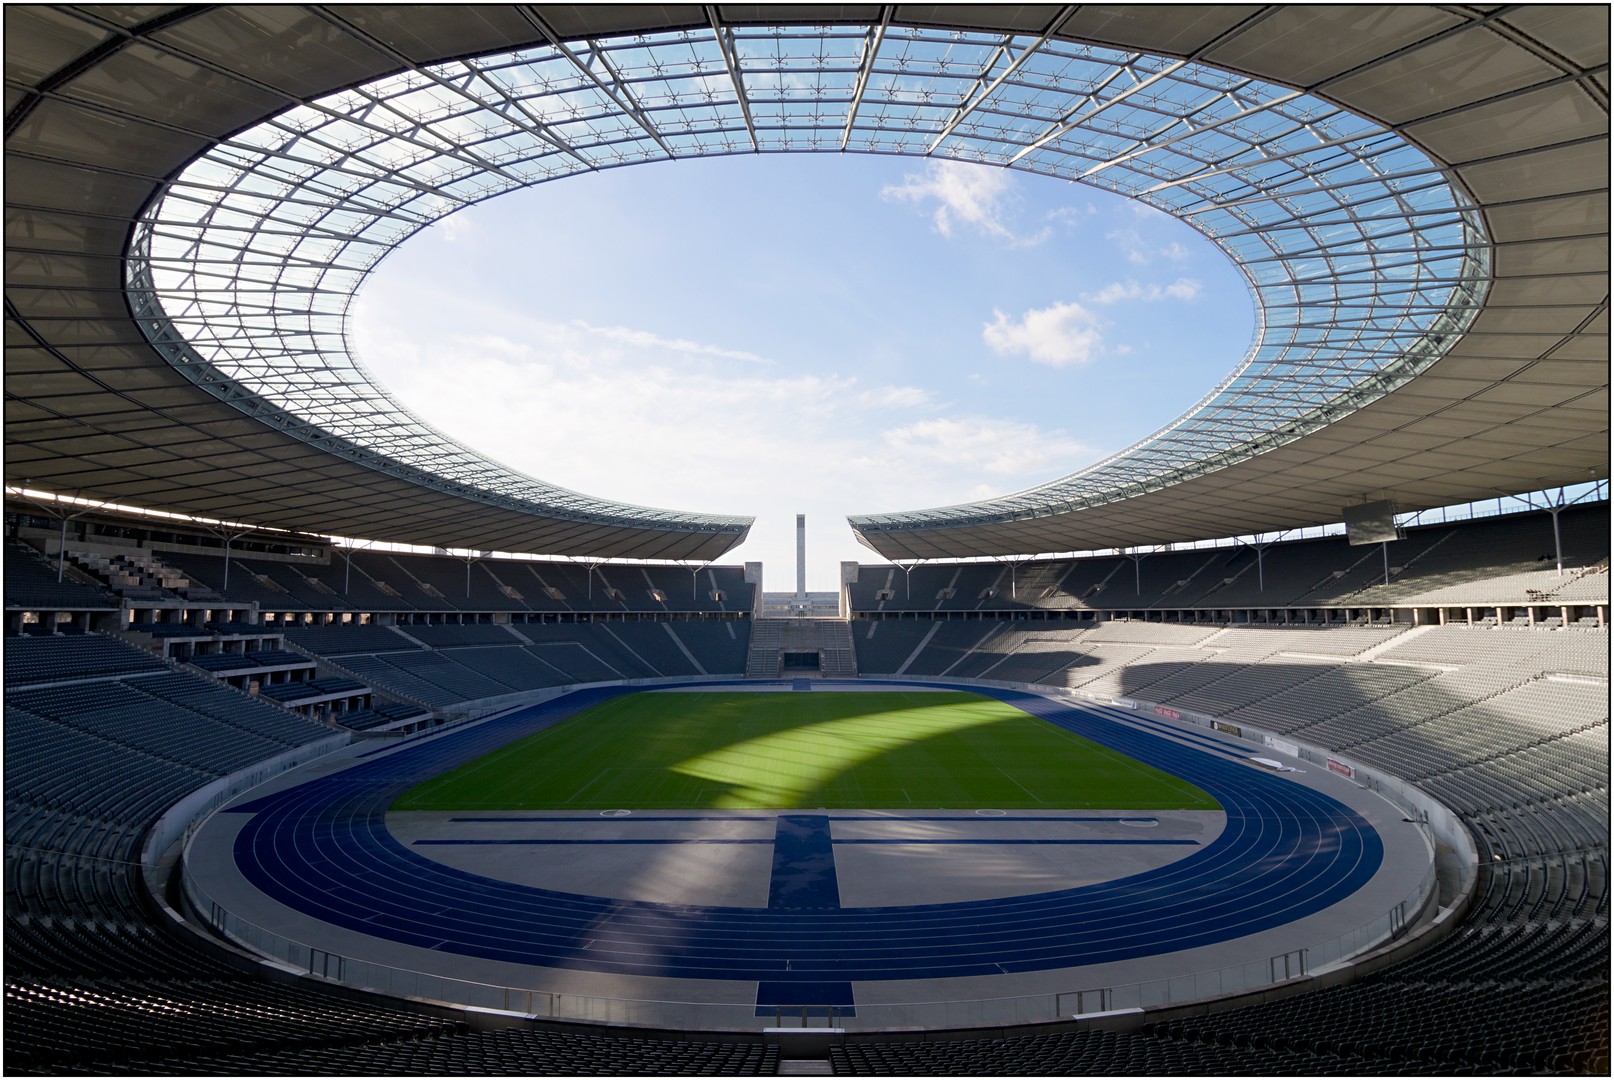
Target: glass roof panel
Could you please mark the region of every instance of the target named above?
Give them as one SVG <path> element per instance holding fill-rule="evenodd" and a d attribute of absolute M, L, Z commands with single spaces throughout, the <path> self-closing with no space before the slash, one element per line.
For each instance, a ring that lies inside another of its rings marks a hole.
<path fill-rule="evenodd" d="M 368 453 L 420 465 L 444 480 L 532 504 L 599 509 L 684 525 L 736 520 L 617 506 L 511 472 L 431 429 L 390 398 L 346 352 L 345 309 L 368 268 L 419 228 L 456 209 L 512 189 L 596 168 L 653 160 L 769 150 L 856 151 L 960 157 L 1083 182 L 1143 199 L 1206 232 L 1245 272 L 1261 308 L 1262 336 L 1195 408 L 1153 435 L 1087 470 L 989 503 L 856 519 L 865 530 L 1038 516 L 1109 501 L 1194 474 L 1215 454 L 1251 453 L 1329 422 L 1427 368 L 1473 314 L 1489 248 L 1477 219 L 1424 154 L 1374 123 L 1299 92 L 1182 60 L 1047 39 L 899 26 L 714 27 L 570 43 L 410 69 L 297 106 L 216 146 L 187 167 L 141 218 L 128 259 L 130 295 L 156 345 L 182 371 L 242 407 L 282 409 Z"/>

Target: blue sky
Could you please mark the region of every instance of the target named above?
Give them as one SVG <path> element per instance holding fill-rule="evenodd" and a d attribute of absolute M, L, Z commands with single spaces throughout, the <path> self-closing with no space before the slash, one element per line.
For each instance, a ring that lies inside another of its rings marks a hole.
<path fill-rule="evenodd" d="M 845 515 L 948 505 L 1017 490 L 1076 471 L 1148 434 L 1197 400 L 1242 357 L 1255 327 L 1250 295 L 1227 259 L 1183 223 L 1093 188 L 955 162 L 852 155 L 748 156 L 643 165 L 566 179 L 498 198 L 447 218 L 401 245 L 366 282 L 354 307 L 350 334 L 357 356 L 401 402 L 448 434 L 527 474 L 592 495 L 644 505 L 758 516 L 749 541 L 722 561 L 763 560 L 770 591 L 794 588 L 794 514 L 809 514 L 809 588 L 834 589 L 839 561 L 881 562 L 852 538 Z"/>

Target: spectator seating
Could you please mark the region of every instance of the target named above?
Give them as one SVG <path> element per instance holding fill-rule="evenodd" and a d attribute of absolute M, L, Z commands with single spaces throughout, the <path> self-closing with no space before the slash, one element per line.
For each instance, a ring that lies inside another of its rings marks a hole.
<path fill-rule="evenodd" d="M 255 637 L 259 638 L 273 637 L 280 633 L 276 626 L 245 621 L 225 620 L 213 620 L 206 623 L 206 628 L 223 637 Z"/>
<path fill-rule="evenodd" d="M 181 1067 L 189 1071 L 230 1075 L 267 1072 L 283 1075 L 460 1075 L 468 1072 L 510 1075 L 773 1075 L 778 1069 L 778 1048 L 756 1040 L 738 1041 L 638 1038 L 533 1027 L 529 1028 L 457 1033 L 450 1037 L 400 1040 L 381 1045 L 358 1045 L 249 1053 L 199 1055 L 178 1063 L 168 1058 L 151 1063 L 156 1072 Z"/>
<path fill-rule="evenodd" d="M 510 693 L 515 689 L 510 684 L 482 674 L 458 662 L 445 653 L 428 650 L 417 650 L 410 652 L 389 654 L 380 658 L 386 665 L 400 670 L 417 679 L 443 688 L 454 701 L 466 701 L 499 696 Z"/>
<path fill-rule="evenodd" d="M 1369 705 L 1382 698 L 1428 680 L 1438 674 L 1435 670 L 1395 665 L 1359 664 L 1316 669 L 1315 677 L 1288 688 L 1274 690 L 1264 697 L 1227 710 L 1224 714 L 1230 719 L 1244 722 L 1278 733 L 1291 733 L 1300 727 L 1325 721 L 1358 705 Z"/>
<path fill-rule="evenodd" d="M 369 625 L 287 626 L 286 638 L 385 692 L 428 708 L 445 708 L 464 702 L 565 685 L 644 678 L 742 673 L 751 624 L 745 621 L 676 620 L 668 622 L 636 621 L 490 624 L 411 624 L 395 627 Z"/>
<path fill-rule="evenodd" d="M 602 625 L 635 659 L 659 675 L 670 676 L 689 676 L 707 673 L 667 622 L 620 622 Z"/>
<path fill-rule="evenodd" d="M 493 679 L 512 690 L 534 690 L 557 686 L 576 681 L 570 674 L 540 659 L 530 647 L 513 644 L 504 646 L 456 649 L 444 654 L 451 662 L 462 665 L 483 676 Z"/>
<path fill-rule="evenodd" d="M 740 674 L 745 670 L 751 625 L 749 621 L 724 620 L 720 621 L 694 620 L 676 620 L 664 624 L 698 660 L 707 674 Z"/>
<path fill-rule="evenodd" d="M 339 597 L 342 607 L 365 611 L 412 611 L 418 608 L 439 608 L 440 603 L 420 597 L 403 582 L 395 567 L 384 561 L 386 557 L 374 552 L 333 552 L 328 563 L 311 562 L 294 564 L 295 572 L 325 597 Z M 333 606 L 327 602 L 317 606 L 329 609 Z"/>
<path fill-rule="evenodd" d="M 777 1055 L 755 1039 L 651 1039 L 536 1027 L 477 1033 L 450 1011 L 300 982 L 266 981 L 251 962 L 175 927 L 152 907 L 140 879 L 139 852 L 144 833 L 170 803 L 225 770 L 249 765 L 271 751 L 326 736 L 330 731 L 197 676 L 176 672 L 110 674 L 99 657 L 72 649 L 69 638 L 42 640 L 62 666 L 26 686 L 9 686 L 6 712 L 5 1043 L 7 1073 L 16 1075 L 111 1074 L 405 1072 L 770 1073 Z M 29 671 L 47 669 L 53 657 L 37 655 Z"/>
<path fill-rule="evenodd" d="M 319 655 L 333 657 L 354 653 L 381 653 L 418 648 L 417 644 L 387 626 L 368 624 L 364 625 L 286 625 L 284 631 L 286 640 Z"/>
<path fill-rule="evenodd" d="M 81 582 L 68 572 L 58 582 L 58 568 L 54 561 L 45 559 L 34 547 L 19 540 L 6 539 L 4 551 L 4 586 L 5 606 L 9 609 L 48 611 L 93 610 L 117 609 L 119 602 L 105 588 Z"/>
<path fill-rule="evenodd" d="M 142 693 L 157 697 L 240 729 L 273 740 L 285 748 L 297 746 L 327 734 L 322 728 L 283 710 L 268 706 L 240 692 L 211 681 L 180 673 L 140 679 L 132 685 Z"/>
<path fill-rule="evenodd" d="M 1259 553 L 1248 545 L 1015 563 L 992 562 L 920 565 L 907 572 L 889 565 L 861 566 L 848 598 L 857 613 L 1067 610 L 1142 611 L 1152 609 L 1251 610 L 1293 607 L 1373 608 L 1399 604 L 1450 606 L 1540 602 L 1585 603 L 1608 598 L 1609 514 L 1607 502 L 1564 508 L 1559 517 L 1566 573 L 1557 574 L 1551 516 L 1543 511 L 1408 528 L 1404 538 L 1380 545 L 1352 546 L 1341 536 L 1266 544 Z M 1385 554 L 1389 557 L 1390 582 L 1385 582 Z"/>
<path fill-rule="evenodd" d="M 210 589 L 234 603 L 257 603 L 268 612 L 523 613 L 750 613 L 755 605 L 755 586 L 745 582 L 743 566 L 709 566 L 693 571 L 682 565 L 601 564 L 589 567 L 578 563 L 486 558 L 467 561 L 460 557 L 336 549 L 327 561 L 270 559 L 248 552 L 231 555 L 228 590 L 224 588 L 223 554 L 164 550 L 160 559 L 200 587 Z"/>
<path fill-rule="evenodd" d="M 315 585 L 293 565 L 270 559 L 254 559 L 249 555 L 231 554 L 228 569 L 228 588 L 224 587 L 225 561 L 222 555 L 164 551 L 162 557 L 163 561 L 181 572 L 191 581 L 206 588 L 236 604 L 256 602 L 267 611 L 298 610 L 352 610 L 351 605 L 335 592 Z"/>
<path fill-rule="evenodd" d="M 7 692 L 9 706 L 98 737 L 114 747 L 128 747 L 165 760 L 221 774 L 271 755 L 285 748 L 271 740 L 162 699 L 141 693 L 137 688 L 114 680 Z"/>
<path fill-rule="evenodd" d="M 1444 799 L 1472 829 L 1482 852 L 1478 899 L 1450 937 L 1415 957 L 1353 983 L 1260 1004 L 1152 1023 L 1135 1033 L 1071 1032 L 915 1041 L 898 1034 L 857 1036 L 831 1054 L 836 1073 L 933 1075 L 1606 1073 L 1608 1066 L 1608 634 L 1574 629 L 1250 629 L 1119 622 L 1088 626 L 958 619 L 873 621 L 855 626 L 860 655 L 958 669 L 1068 651 L 1080 657 L 1056 675 L 1139 694 L 1165 689 L 1193 709 L 1222 702 L 1233 717 L 1277 717 L 1302 738 L 1353 755 L 1373 752 Z M 536 1025 L 479 1033 L 445 1011 L 312 985 L 264 982 L 242 960 L 172 928 L 143 895 L 135 861 L 143 832 L 171 801 L 226 769 L 330 732 L 201 677 L 174 671 L 117 642 L 91 635 L 11 641 L 31 654 L 6 658 L 6 1045 L 8 1070 L 19 1074 L 108 1073 L 754 1073 L 778 1071 L 778 1058 L 755 1038 L 642 1038 Z M 342 654 L 343 663 L 432 655 L 473 675 L 499 654 L 597 648 L 652 663 L 668 626 L 699 657 L 702 639 L 739 646 L 726 623 L 645 623 L 607 638 L 595 623 L 518 625 L 532 645 L 467 645 L 427 651 L 392 633 L 403 648 L 381 654 Z M 1268 695 L 1234 692 L 1247 682 Z"/>
<path fill-rule="evenodd" d="M 213 779 L 213 775 L 196 766 L 167 759 L 149 750 L 121 744 L 29 711 L 20 705 L 6 705 L 5 791 L 8 804 L 14 801 L 64 813 L 100 817 L 115 822 L 154 819 L 160 811 L 191 790 Z"/>
<path fill-rule="evenodd" d="M 568 684 L 673 675 L 739 674 L 749 630 L 749 623 L 680 621 L 675 623 L 462 624 L 285 626 L 285 640 L 316 652 L 381 689 L 430 708 L 448 707 L 461 702 Z M 92 634 L 76 650 L 90 674 L 167 670 L 159 661 L 137 649 Z M 285 650 L 259 650 L 249 653 L 205 654 L 189 658 L 188 663 L 222 674 L 253 670 L 293 670 L 313 667 L 303 655 Z M 363 693 L 366 688 L 348 679 L 329 679 L 263 686 L 261 693 L 289 705 L 337 692 Z M 47 664 L 38 674 L 29 660 L 38 647 L 25 644 L 8 656 L 8 672 L 17 686 L 61 674 Z M 437 644 L 438 648 L 421 648 L 421 641 Z"/>
<path fill-rule="evenodd" d="M 340 656 L 336 661 L 342 667 L 361 677 L 366 683 L 383 691 L 430 708 L 446 707 L 464 699 L 437 683 L 416 676 L 402 667 L 390 663 L 387 655 Z"/>
<path fill-rule="evenodd" d="M 6 717 L 7 911 L 16 898 L 105 886 L 100 878 L 135 859 L 144 829 L 171 803 L 216 777 L 328 734 L 328 730 L 199 677 L 157 668 L 162 674 L 109 671 L 103 657 L 72 648 L 72 639 L 42 639 L 40 645 L 55 646 L 56 655 L 35 656 L 31 672 L 57 661 L 57 677 L 17 684 L 8 677 Z M 137 651 L 102 638 L 103 644 L 140 655 Z"/>
<path fill-rule="evenodd" d="M 327 699 L 334 695 L 357 697 L 367 694 L 370 688 L 366 684 L 351 679 L 339 677 L 327 677 L 315 679 L 267 685 L 260 690 L 261 694 L 285 705 L 290 706 Z"/>
<path fill-rule="evenodd" d="M 344 727 L 359 731 L 371 730 L 404 722 L 422 722 L 428 720 L 431 714 L 420 707 L 404 703 L 383 703 L 364 709 L 349 710 L 336 716 L 335 720 Z"/>
<path fill-rule="evenodd" d="M 399 632 L 429 647 L 441 649 L 465 646 L 488 645 L 515 645 L 521 640 L 511 633 L 507 625 L 474 624 L 443 624 L 429 625 L 411 624 L 398 627 Z"/>
<path fill-rule="evenodd" d="M 1043 684 L 1052 676 L 1082 662 L 1085 656 L 1072 647 L 1071 635 L 1024 630 L 1016 632 L 1013 640 L 1000 642 L 1003 651 L 986 653 L 978 672 L 967 663 L 960 663 L 952 673 L 959 677 L 975 677 L 998 681 Z"/>
<path fill-rule="evenodd" d="M 963 659 L 966 655 L 999 629 L 997 620 L 947 620 L 933 623 L 934 632 L 929 636 L 922 650 L 909 661 L 901 673 L 909 675 L 948 675 L 954 665 Z"/>
<path fill-rule="evenodd" d="M 5 652 L 5 682 L 8 687 L 68 680 L 164 671 L 166 666 L 150 654 L 98 634 L 88 634 L 66 637 L 9 639 Z"/>
<path fill-rule="evenodd" d="M 1411 960 L 1354 983 L 1242 1009 L 1149 1025 L 1144 1032 L 1175 1045 L 1256 1050 L 1338 1063 L 1338 1067 L 1314 1071 L 1359 1074 L 1606 1074 L 1608 1068 L 1609 942 L 1606 895 L 1595 917 L 1527 918 L 1543 904 L 1556 911 L 1572 893 L 1567 883 L 1566 863 L 1556 860 L 1551 869 L 1509 865 L 1484 871 L 1487 891 L 1460 931 Z M 1524 910 L 1529 895 L 1538 898 Z"/>
<path fill-rule="evenodd" d="M 142 623 L 131 626 L 130 631 L 159 639 L 185 638 L 212 639 L 218 636 L 216 631 L 204 625 L 174 622 Z"/>
<path fill-rule="evenodd" d="M 522 628 L 521 633 L 533 640 L 535 649 L 554 641 L 571 643 L 603 664 L 605 670 L 617 673 L 603 678 L 638 678 L 657 677 L 660 673 L 651 663 L 639 655 L 616 633 L 612 623 L 602 622 L 531 625 Z M 578 660 L 586 669 L 588 661 Z"/>
<path fill-rule="evenodd" d="M 1326 1070 L 1307 1066 L 1319 1059 L 1272 1053 L 1246 1047 L 1228 1048 L 1181 1043 L 1132 1034 L 1098 1031 L 1003 1038 L 948 1039 L 919 1042 L 891 1040 L 856 1040 L 830 1050 L 833 1075 L 1008 1076 L 1161 1075 L 1273 1075 L 1296 1070 L 1321 1075 Z"/>
<path fill-rule="evenodd" d="M 1136 1036 L 1093 1032 L 983 1040 L 859 1040 L 831 1053 L 837 1074 L 1026 1075 L 1129 1072 L 1326 1075 L 1524 1073 L 1605 1074 L 1609 1066 L 1608 895 L 1609 738 L 1607 633 L 1462 628 L 1281 630 L 1208 628 L 1134 622 L 1068 632 L 1073 643 L 1095 656 L 1126 649 L 1125 661 L 1109 666 L 1116 690 L 1150 700 L 1172 699 L 1208 713 L 1230 704 L 1228 715 L 1338 749 L 1417 781 L 1454 809 L 1474 833 L 1481 851 L 1481 897 L 1455 934 L 1417 957 L 1351 984 L 1253 1006 L 1148 1025 Z M 925 622 L 882 621 L 877 633 L 902 626 L 905 644 L 921 639 Z M 1241 687 L 1268 687 L 1265 699 Z M 1371 661 L 1353 659 L 1379 645 Z"/>
<path fill-rule="evenodd" d="M 267 669 L 312 668 L 312 662 L 302 655 L 284 650 L 263 650 L 243 653 L 217 653 L 194 655 L 185 659 L 187 663 L 210 672 L 220 674 L 232 672 L 258 671 Z"/>

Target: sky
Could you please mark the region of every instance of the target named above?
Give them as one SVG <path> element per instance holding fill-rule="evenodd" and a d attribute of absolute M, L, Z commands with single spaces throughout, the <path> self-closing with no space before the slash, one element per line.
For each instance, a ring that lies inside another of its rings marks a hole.
<path fill-rule="evenodd" d="M 448 435 L 525 474 L 603 499 L 681 510 L 756 516 L 749 539 L 720 562 L 763 561 L 767 591 L 795 588 L 795 514 L 807 514 L 808 589 L 836 589 L 840 561 L 884 562 L 852 537 L 846 515 L 947 506 L 1020 490 L 1079 470 L 1155 431 L 1203 396 L 1242 357 L 1254 334 L 1254 309 L 1244 281 L 1224 255 L 1182 222 L 1092 187 L 952 161 L 854 155 L 750 155 L 647 164 L 549 182 L 457 212 L 404 242 L 367 279 L 351 312 L 350 341 L 358 358 L 403 405 Z"/>

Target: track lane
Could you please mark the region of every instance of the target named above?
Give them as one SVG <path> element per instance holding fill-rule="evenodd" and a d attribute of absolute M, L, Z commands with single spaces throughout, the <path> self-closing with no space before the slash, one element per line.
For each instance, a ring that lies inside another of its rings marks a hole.
<path fill-rule="evenodd" d="M 666 977 L 783 981 L 938 978 L 1079 966 L 1199 947 L 1283 925 L 1342 900 L 1368 881 L 1382 861 L 1382 843 L 1369 822 L 1326 795 L 1233 760 L 1224 749 L 1188 745 L 1065 702 L 1025 693 L 972 688 L 1196 784 L 1217 798 L 1228 818 L 1221 836 L 1187 858 L 1132 877 L 1065 890 L 998 899 L 906 907 L 865 907 L 816 912 L 653 904 L 557 892 L 480 877 L 428 860 L 395 840 L 385 828 L 386 807 L 407 787 L 628 689 L 606 688 L 563 698 L 375 759 L 234 809 L 250 816 L 237 838 L 235 854 L 239 870 L 266 895 L 313 918 L 401 943 L 514 963 Z"/>

